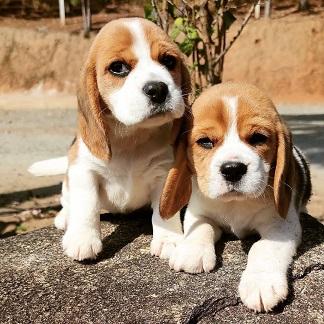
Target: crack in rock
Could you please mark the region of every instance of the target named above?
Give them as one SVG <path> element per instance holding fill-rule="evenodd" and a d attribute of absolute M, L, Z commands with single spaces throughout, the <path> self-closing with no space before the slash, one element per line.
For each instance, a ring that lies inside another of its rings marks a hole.
<path fill-rule="evenodd" d="M 204 301 L 202 304 L 195 307 L 193 309 L 189 315 L 183 322 L 183 324 L 197 324 L 203 318 L 209 315 L 214 315 L 220 311 L 228 307 L 232 306 L 236 306 L 241 303 L 240 298 L 231 296 L 229 297 L 224 297 L 216 299 L 212 297 Z"/>
<path fill-rule="evenodd" d="M 293 281 L 302 279 L 312 272 L 315 271 L 319 271 L 324 270 L 324 264 L 320 263 L 315 263 L 317 264 L 310 265 L 305 268 L 304 271 L 298 274 L 293 275 L 292 278 Z"/>
<path fill-rule="evenodd" d="M 200 305 L 194 307 L 191 312 L 186 318 L 183 322 L 183 324 L 196 324 L 200 322 L 203 318 L 209 316 L 213 316 L 220 311 L 228 307 L 236 306 L 242 303 L 239 297 L 229 296 L 216 299 L 212 297 L 206 300 Z M 300 273 L 292 276 L 292 281 L 300 280 L 304 278 L 312 272 L 316 271 L 320 271 L 324 270 L 324 264 L 317 263 L 308 266 Z"/>

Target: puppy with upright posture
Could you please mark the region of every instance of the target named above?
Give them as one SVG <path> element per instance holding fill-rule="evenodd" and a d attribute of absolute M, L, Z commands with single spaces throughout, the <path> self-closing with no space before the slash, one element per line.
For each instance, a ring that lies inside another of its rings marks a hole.
<path fill-rule="evenodd" d="M 186 127 L 177 144 L 175 165 L 170 171 L 161 197 L 160 206 L 161 215 L 166 218 L 170 217 L 189 201 L 184 220 L 184 238 L 178 245 L 170 259 L 170 265 L 174 270 L 195 273 L 211 271 L 215 266 L 216 258 L 214 244 L 220 237 L 223 230 L 230 231 L 240 238 L 252 232 L 257 232 L 262 238 L 250 248 L 246 269 L 242 275 L 239 287 L 239 294 L 244 304 L 255 311 L 269 311 L 287 296 L 288 291 L 287 278 L 287 271 L 301 238 L 301 228 L 299 220 L 299 213 L 305 206 L 311 194 L 310 177 L 308 167 L 302 154 L 292 143 L 290 132 L 279 116 L 272 102 L 267 96 L 254 86 L 238 83 L 226 83 L 209 88 L 194 102 L 192 109 L 192 118 L 188 119 Z"/>
<path fill-rule="evenodd" d="M 69 150 L 68 161 L 64 158 L 38 162 L 31 167 L 30 171 L 36 175 L 57 174 L 66 171 L 61 200 L 63 208 L 55 219 L 55 226 L 66 231 L 63 238 L 63 249 L 68 256 L 76 260 L 93 259 L 102 249 L 99 213 L 101 209 L 114 213 L 124 213 L 135 210 L 146 205 L 152 205 L 153 239 L 151 243 L 151 253 L 162 258 L 168 258 L 182 232 L 179 214 L 165 222 L 159 215 L 159 201 L 163 184 L 173 161 L 172 139 L 177 132 L 179 121 L 185 111 L 190 90 L 190 77 L 177 47 L 159 27 L 149 21 L 139 18 L 127 18 L 109 22 L 97 35 L 92 45 L 82 71 L 78 94 L 78 126 L 76 139 Z"/>

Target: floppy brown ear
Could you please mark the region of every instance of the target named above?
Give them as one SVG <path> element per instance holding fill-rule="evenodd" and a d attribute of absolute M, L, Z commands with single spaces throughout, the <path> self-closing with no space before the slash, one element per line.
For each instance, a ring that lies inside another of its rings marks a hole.
<path fill-rule="evenodd" d="M 190 114 L 189 97 L 191 90 L 191 78 L 188 69 L 183 60 L 181 61 L 181 88 L 182 94 L 185 104 L 185 112 L 182 118 L 174 120 L 171 136 L 171 143 L 173 144 L 174 148 L 175 161 L 173 166 L 169 172 L 160 198 L 160 214 L 162 218 L 168 219 L 174 215 L 189 202 L 192 190 L 191 177 L 191 173 L 187 158 L 187 142 L 185 134 L 183 132 L 189 120 L 188 115 Z"/>
<path fill-rule="evenodd" d="M 187 67 L 184 61 L 185 60 L 182 60 L 181 67 L 181 88 L 182 94 L 186 107 L 189 106 L 189 96 L 191 92 L 192 87 L 191 86 L 191 78 Z"/>
<path fill-rule="evenodd" d="M 189 167 L 189 163 L 187 157 L 187 142 L 183 133 L 177 140 L 174 147 L 175 161 L 173 166 L 169 172 L 165 183 L 163 189 L 160 199 L 160 213 L 161 217 L 167 219 L 171 217 L 177 213 L 183 207 L 188 203 L 190 198 L 192 189 L 191 178 L 191 171 Z"/>
<path fill-rule="evenodd" d="M 111 154 L 109 138 L 109 130 L 106 122 L 103 117 L 103 111 L 106 107 L 100 95 L 97 84 L 96 71 L 95 66 L 88 61 L 82 71 L 79 85 L 78 94 L 79 129 L 83 140 L 93 155 L 102 160 L 108 160 L 111 158 Z"/>
<path fill-rule="evenodd" d="M 275 170 L 274 179 L 274 195 L 275 205 L 278 212 L 281 217 L 286 217 L 292 197 L 292 194 L 294 171 L 293 155 L 292 150 L 292 141 L 291 134 L 287 127 L 282 121 L 278 121 L 277 130 L 277 153 Z"/>

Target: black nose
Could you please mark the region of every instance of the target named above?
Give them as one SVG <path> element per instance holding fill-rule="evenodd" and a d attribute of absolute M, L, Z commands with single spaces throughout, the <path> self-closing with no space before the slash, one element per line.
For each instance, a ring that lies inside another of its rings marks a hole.
<path fill-rule="evenodd" d="M 161 104 L 161 103 L 165 102 L 166 98 L 168 94 L 168 86 L 163 82 L 152 81 L 147 83 L 146 83 L 143 88 L 143 92 L 148 96 L 153 103 Z"/>
<path fill-rule="evenodd" d="M 247 171 L 247 166 L 244 164 L 240 162 L 224 162 L 226 163 L 222 164 L 220 170 L 224 178 L 228 181 L 232 182 L 236 182 L 240 180 Z"/>

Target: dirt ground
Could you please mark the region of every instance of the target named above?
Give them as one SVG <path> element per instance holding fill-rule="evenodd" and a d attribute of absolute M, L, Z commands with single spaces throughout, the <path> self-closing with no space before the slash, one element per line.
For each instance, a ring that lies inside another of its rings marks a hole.
<path fill-rule="evenodd" d="M 306 14 L 296 12 L 296 6 L 286 6 L 274 11 L 272 19 L 251 20 L 241 35 L 230 50 L 225 60 L 224 81 L 231 80 L 244 80 L 255 84 L 264 89 L 274 98 L 282 102 L 324 102 L 324 7 L 315 7 L 311 12 Z M 28 89 L 41 88 L 45 90 L 55 89 L 69 93 L 75 93 L 80 70 L 89 47 L 98 29 L 107 21 L 122 16 L 143 16 L 143 7 L 127 7 L 119 6 L 110 12 L 93 15 L 94 29 L 89 38 L 84 38 L 81 29 L 81 17 L 68 18 L 66 27 L 60 27 L 58 19 L 51 18 L 35 20 L 14 19 L 9 17 L 0 17 L 0 64 L 1 68 L 0 79 L 0 92 L 17 91 Z M 243 18 L 242 14 L 231 28 L 228 36 L 228 40 L 236 33 Z"/>

